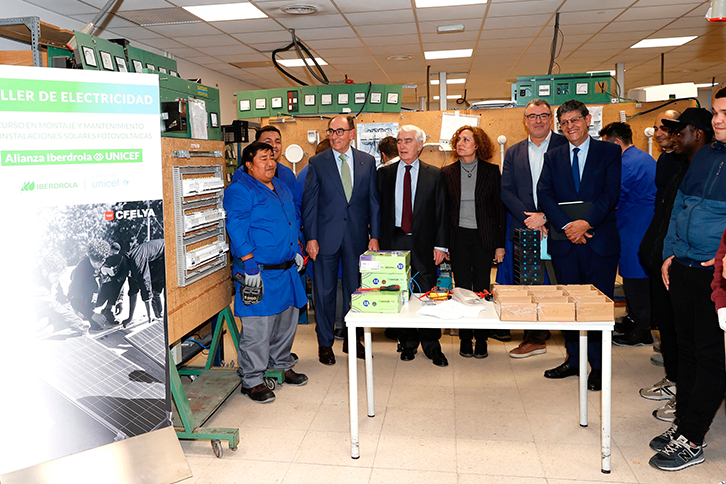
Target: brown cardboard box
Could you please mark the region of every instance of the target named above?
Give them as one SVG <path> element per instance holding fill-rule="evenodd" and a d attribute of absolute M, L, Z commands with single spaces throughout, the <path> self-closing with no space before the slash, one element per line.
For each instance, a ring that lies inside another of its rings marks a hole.
<path fill-rule="evenodd" d="M 492 291 L 493 294 L 496 295 L 506 293 L 527 293 L 527 287 L 519 285 L 494 285 Z"/>
<path fill-rule="evenodd" d="M 591 303 L 607 302 L 610 301 L 608 297 L 601 293 L 591 292 L 593 293 L 586 293 L 570 295 L 569 297 L 572 302 L 578 303 L 582 302 Z"/>
<path fill-rule="evenodd" d="M 613 301 L 605 296 L 601 296 L 604 300 L 595 301 L 583 300 L 575 303 L 576 309 L 576 321 L 612 321 L 614 318 L 614 305 Z"/>
<path fill-rule="evenodd" d="M 495 300 L 495 307 L 501 321 L 537 321 L 537 304 L 532 302 L 526 303 L 515 303 L 503 302 Z"/>
<path fill-rule="evenodd" d="M 582 285 L 570 284 L 572 285 L 558 285 L 557 287 L 562 290 L 571 295 L 578 294 L 593 292 L 598 292 L 597 288 L 593 285 L 584 284 Z"/>
<path fill-rule="evenodd" d="M 536 302 L 546 301 L 551 302 L 570 302 L 569 299 L 570 296 L 566 295 L 561 291 L 554 291 L 554 292 L 534 294 L 533 297 Z"/>
<path fill-rule="evenodd" d="M 575 321 L 576 313 L 575 308 L 575 304 L 571 302 L 554 302 L 544 301 L 538 303 L 537 312 L 538 321 Z"/>
<path fill-rule="evenodd" d="M 559 286 L 551 285 L 528 285 L 530 286 L 526 286 L 529 291 L 533 293 L 551 292 L 562 291 L 557 287 Z"/>
<path fill-rule="evenodd" d="M 518 303 L 531 303 L 535 302 L 530 294 L 525 292 L 521 293 L 510 293 L 498 294 L 494 296 L 494 300 L 509 304 Z"/>

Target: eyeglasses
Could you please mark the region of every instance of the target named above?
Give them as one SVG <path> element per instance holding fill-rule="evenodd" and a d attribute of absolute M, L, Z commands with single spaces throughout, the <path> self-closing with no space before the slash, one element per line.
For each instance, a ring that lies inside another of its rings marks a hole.
<path fill-rule="evenodd" d="M 576 116 L 566 120 L 560 120 L 560 124 L 563 128 L 571 124 L 573 124 L 573 125 L 580 120 L 584 118 L 584 116 Z"/>
<path fill-rule="evenodd" d="M 537 120 L 541 120 L 545 121 L 549 119 L 552 115 L 549 113 L 544 113 L 540 114 L 535 114 L 525 115 L 525 118 L 529 119 L 531 121 Z"/>
<path fill-rule="evenodd" d="M 417 141 L 413 138 L 398 138 L 397 140 L 397 144 L 402 144 L 409 145 L 414 143 Z"/>
<path fill-rule="evenodd" d="M 657 132 L 658 131 L 662 131 L 666 133 L 666 134 L 669 133 L 669 129 L 667 127 L 660 125 L 662 126 L 656 126 L 658 125 L 654 126 L 654 130 Z"/>
<path fill-rule="evenodd" d="M 353 130 L 351 129 L 353 128 L 349 129 L 337 128 L 339 129 L 330 129 L 326 130 L 326 134 L 329 136 L 333 134 L 333 133 L 340 137 L 341 136 L 343 136 L 346 132 L 351 131 Z"/>

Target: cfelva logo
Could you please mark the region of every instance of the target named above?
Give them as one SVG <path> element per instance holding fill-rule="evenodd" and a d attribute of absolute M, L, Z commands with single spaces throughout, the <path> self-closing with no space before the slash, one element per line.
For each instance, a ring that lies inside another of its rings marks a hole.
<path fill-rule="evenodd" d="M 147 209 L 140 209 L 124 210 L 108 211 L 104 212 L 104 218 L 106 221 L 121 220 L 127 220 L 139 218 L 147 218 L 156 217 L 155 211 L 151 208 Z"/>
<path fill-rule="evenodd" d="M 78 183 L 74 181 L 57 182 L 41 183 L 35 183 L 35 181 L 31 181 L 23 184 L 21 191 L 48 190 L 60 190 L 79 189 Z"/>

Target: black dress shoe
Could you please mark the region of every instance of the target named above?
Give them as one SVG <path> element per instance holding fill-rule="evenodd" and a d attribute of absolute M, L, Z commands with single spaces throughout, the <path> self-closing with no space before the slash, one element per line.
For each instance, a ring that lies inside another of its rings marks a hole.
<path fill-rule="evenodd" d="M 346 330 L 343 328 L 338 328 L 334 329 L 334 339 L 339 340 L 344 340 L 346 335 Z"/>
<path fill-rule="evenodd" d="M 360 341 L 356 341 L 356 351 L 357 355 L 356 355 L 358 359 L 365 359 L 365 349 L 363 345 Z M 348 344 L 347 339 L 345 339 L 343 345 L 343 350 L 342 348 L 343 353 L 348 354 Z"/>
<path fill-rule="evenodd" d="M 477 340 L 476 343 L 473 356 L 478 359 L 482 359 L 488 357 L 488 345 L 486 340 L 481 341 Z"/>
<path fill-rule="evenodd" d="M 287 369 L 285 373 L 284 383 L 289 385 L 296 386 L 301 386 L 305 385 L 308 381 L 308 377 L 304 374 L 295 372 L 293 369 Z"/>
<path fill-rule="evenodd" d="M 566 360 L 564 363 L 555 368 L 548 370 L 544 371 L 544 377 L 552 379 L 560 379 L 572 376 L 578 375 L 578 368 L 570 366 Z"/>
<path fill-rule="evenodd" d="M 400 359 L 403 361 L 412 361 L 415 357 L 416 349 L 403 348 L 400 354 Z"/>
<path fill-rule="evenodd" d="M 473 346 L 471 340 L 460 340 L 460 350 L 459 352 L 462 357 L 469 358 L 474 356 L 474 351 Z"/>
<path fill-rule="evenodd" d="M 587 386 L 588 390 L 595 391 L 600 391 L 602 386 L 602 381 L 601 370 L 592 369 L 588 377 Z"/>
<path fill-rule="evenodd" d="M 440 351 L 442 350 L 438 350 L 434 352 L 429 356 L 435 366 L 444 367 L 448 366 L 448 361 L 444 354 Z"/>
<path fill-rule="evenodd" d="M 490 337 L 491 335 L 491 337 L 500 341 L 505 342 L 511 341 L 511 334 L 510 330 L 506 329 L 504 330 L 492 330 Z"/>
<path fill-rule="evenodd" d="M 336 363 L 335 356 L 333 352 L 332 347 L 324 346 L 319 346 L 319 360 L 322 364 L 329 365 L 333 365 Z"/>

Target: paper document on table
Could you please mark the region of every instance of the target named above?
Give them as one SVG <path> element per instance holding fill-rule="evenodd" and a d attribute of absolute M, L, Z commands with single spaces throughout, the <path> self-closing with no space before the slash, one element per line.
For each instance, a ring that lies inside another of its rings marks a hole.
<path fill-rule="evenodd" d="M 424 316 L 431 316 L 447 320 L 458 319 L 466 317 L 474 318 L 478 316 L 479 312 L 485 309 L 484 304 L 475 306 L 471 305 L 465 305 L 453 300 L 449 300 L 439 304 L 428 306 L 424 306 L 415 313 Z"/>

